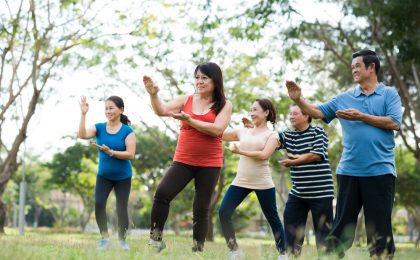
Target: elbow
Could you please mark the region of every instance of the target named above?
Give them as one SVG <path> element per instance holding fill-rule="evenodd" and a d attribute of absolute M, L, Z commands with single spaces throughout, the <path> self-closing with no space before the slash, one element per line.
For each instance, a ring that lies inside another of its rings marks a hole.
<path fill-rule="evenodd" d="M 310 116 L 314 119 L 323 119 L 324 117 L 322 113 L 320 112 L 318 113 L 312 113 L 314 114 Z"/>
<path fill-rule="evenodd" d="M 213 137 L 219 137 L 219 136 L 223 138 L 224 129 L 214 129 L 214 130 L 209 132 L 209 135 Z"/>
<path fill-rule="evenodd" d="M 270 157 L 270 155 L 266 154 L 260 154 L 262 155 L 258 156 L 258 159 L 261 160 L 268 160 Z"/>
<path fill-rule="evenodd" d="M 401 129 L 400 125 L 394 122 L 393 123 L 391 127 L 392 130 L 399 131 Z"/>
<path fill-rule="evenodd" d="M 158 111 L 156 110 L 154 111 L 157 116 L 163 116 L 166 115 L 162 112 L 164 111 Z"/>

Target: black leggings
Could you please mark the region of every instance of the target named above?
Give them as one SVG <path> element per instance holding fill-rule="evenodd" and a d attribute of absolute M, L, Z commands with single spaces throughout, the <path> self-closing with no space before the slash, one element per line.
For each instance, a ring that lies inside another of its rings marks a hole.
<path fill-rule="evenodd" d="M 107 200 L 110 193 L 113 188 L 115 193 L 116 199 L 116 203 L 118 222 L 118 234 L 120 240 L 125 240 L 128 227 L 129 223 L 128 212 L 128 201 L 131 185 L 131 177 L 127 179 L 121 180 L 109 180 L 101 176 L 97 176 L 96 182 L 95 193 L 95 212 L 96 220 L 100 230 L 100 232 L 103 237 L 107 237 L 108 235 L 106 207 Z"/>
<path fill-rule="evenodd" d="M 194 178 L 195 192 L 193 203 L 193 239 L 203 244 L 208 231 L 209 213 L 209 208 L 212 195 L 220 174 L 220 167 L 205 167 L 193 166 L 174 161 L 158 186 L 154 196 L 154 201 L 151 213 L 151 234 L 161 233 L 163 229 L 169 213 L 170 202 L 175 198 L 178 193 L 182 191 L 189 182 Z M 161 237 L 155 237 L 151 236 L 152 239 L 157 240 L 161 239 Z"/>

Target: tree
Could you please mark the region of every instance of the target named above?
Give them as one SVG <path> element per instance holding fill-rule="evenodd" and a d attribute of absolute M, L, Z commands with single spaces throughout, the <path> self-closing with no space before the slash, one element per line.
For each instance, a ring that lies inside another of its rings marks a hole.
<path fill-rule="evenodd" d="M 387 84 L 396 87 L 400 95 L 404 109 L 403 115 L 402 130 L 398 133 L 408 150 L 412 152 L 417 161 L 420 161 L 420 137 L 416 129 L 420 120 L 420 83 L 419 79 L 420 53 L 420 48 L 418 44 L 420 37 L 419 16 L 420 6 L 416 0 L 405 1 L 403 5 L 397 0 L 392 0 L 385 3 L 377 1 L 360 0 L 342 1 L 331 1 L 342 8 L 343 15 L 337 23 L 330 20 L 309 22 L 297 12 L 287 0 L 276 0 L 272 1 L 262 1 L 245 14 L 255 20 L 245 28 L 266 27 L 278 22 L 286 15 L 299 19 L 298 24 L 289 23 L 288 27 L 279 33 L 283 35 L 286 60 L 290 62 L 304 59 L 303 53 L 309 53 L 308 63 L 312 66 L 301 67 L 313 80 L 319 87 L 328 88 L 333 93 L 338 89 L 348 89 L 353 83 L 350 71 L 351 53 L 366 48 L 375 49 L 383 62 L 381 79 Z"/>
<path fill-rule="evenodd" d="M 408 212 L 409 216 L 413 221 L 414 225 L 414 230 L 409 230 L 410 233 L 415 233 L 412 231 L 416 230 L 418 235 L 415 241 L 416 248 L 419 246 L 420 240 L 420 208 L 419 204 L 420 190 L 420 165 L 414 157 L 412 153 L 401 147 L 399 147 L 396 152 L 396 160 L 397 170 L 398 176 L 396 182 L 396 206 L 401 206 L 405 208 Z"/>
<path fill-rule="evenodd" d="M 0 16 L 2 23 L 0 27 L 0 136 L 0 232 L 4 232 L 5 216 L 5 206 L 1 199 L 9 180 L 15 172 L 19 163 L 17 157 L 21 145 L 27 136 L 28 126 L 34 114 L 36 109 L 53 89 L 53 79 L 60 79 L 60 74 L 64 68 L 71 66 L 77 67 L 97 65 L 101 60 L 101 53 L 110 53 L 111 49 L 107 43 L 106 38 L 116 34 L 107 29 L 112 21 L 99 18 L 101 12 L 111 12 L 107 8 L 112 1 L 107 2 L 70 0 L 50 1 L 22 1 L 5 1 L 2 5 Z M 13 129 L 15 124 L 19 130 L 14 133 L 3 133 L 3 129 Z M 76 65 L 70 62 L 72 55 L 78 59 Z M 82 52 L 85 48 L 93 52 Z M 94 53 L 93 58 L 90 53 Z M 118 20 L 120 16 L 116 16 Z"/>
<path fill-rule="evenodd" d="M 96 149 L 84 145 L 80 143 L 76 143 L 76 144 L 68 148 L 62 153 L 58 153 L 54 155 L 52 162 L 46 164 L 52 173 L 48 183 L 58 188 L 64 192 L 69 192 L 79 196 L 83 203 L 83 210 L 80 219 L 80 227 L 83 232 L 94 209 L 94 195 L 97 166 L 97 153 Z"/>

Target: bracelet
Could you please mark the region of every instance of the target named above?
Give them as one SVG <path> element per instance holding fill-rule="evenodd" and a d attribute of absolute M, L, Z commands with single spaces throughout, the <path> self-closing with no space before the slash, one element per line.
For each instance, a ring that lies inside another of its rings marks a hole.
<path fill-rule="evenodd" d="M 110 156 L 113 157 L 114 155 L 114 150 L 112 149 L 111 148 L 111 152 Z"/>

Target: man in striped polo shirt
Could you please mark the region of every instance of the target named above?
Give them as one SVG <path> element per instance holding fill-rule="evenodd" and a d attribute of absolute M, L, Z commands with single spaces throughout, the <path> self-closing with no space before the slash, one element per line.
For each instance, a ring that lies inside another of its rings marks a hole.
<path fill-rule="evenodd" d="M 354 81 L 358 84 L 354 88 L 338 95 L 324 104 L 317 106 L 309 103 L 301 97 L 301 89 L 294 81 L 286 81 L 289 96 L 301 109 L 314 118 L 323 119 L 327 124 L 337 117 L 342 127 L 343 145 L 342 156 L 337 171 L 338 191 L 336 213 L 328 244 L 328 251 L 337 253 L 339 257 L 344 257 L 344 252 L 353 244 L 358 215 L 363 206 L 365 216 L 365 224 L 370 255 L 372 259 L 392 259 L 395 249 L 393 238 L 391 219 L 395 190 L 395 181 L 396 173 L 394 147 L 395 148 L 394 132 L 400 129 L 402 114 L 401 100 L 395 88 L 386 86 L 378 81 L 377 77 L 380 66 L 380 62 L 375 52 L 370 50 L 363 50 L 352 54 L 351 69 Z"/>
<path fill-rule="evenodd" d="M 308 212 L 311 211 L 316 239 L 316 244 L 319 252 L 325 249 L 325 239 L 329 232 L 333 219 L 333 214 L 332 201 L 334 197 L 334 186 L 328 156 L 328 139 L 323 129 L 319 127 L 315 127 L 310 125 L 312 118 L 306 114 L 302 112 L 298 106 L 294 105 L 290 108 L 289 119 L 295 131 L 289 131 L 279 132 L 280 145 L 279 149 L 286 149 L 288 158 L 279 162 L 286 167 L 290 167 L 290 172 L 293 185 L 287 200 L 284 212 L 284 219 L 288 251 L 295 256 L 300 256 L 305 234 L 305 229 Z"/>

